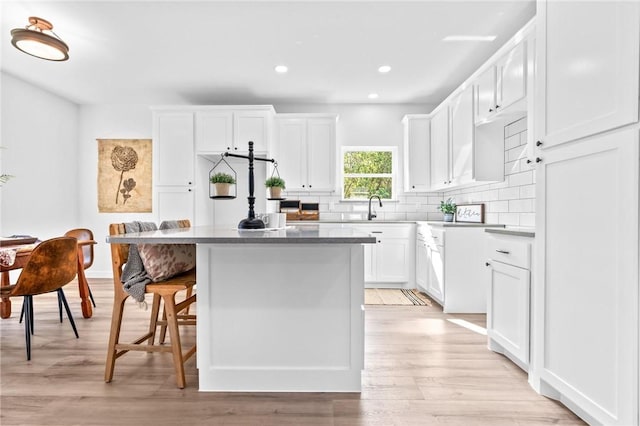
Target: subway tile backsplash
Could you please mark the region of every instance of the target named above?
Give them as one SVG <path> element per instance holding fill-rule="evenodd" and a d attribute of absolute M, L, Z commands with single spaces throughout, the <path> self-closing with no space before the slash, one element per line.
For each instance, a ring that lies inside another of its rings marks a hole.
<path fill-rule="evenodd" d="M 512 226 L 520 226 L 535 227 L 535 168 L 526 163 L 527 135 L 527 119 L 525 117 L 504 127 L 505 147 L 505 181 L 497 183 L 450 191 L 443 193 L 443 198 L 454 197 L 456 204 L 485 203 L 485 222 L 490 223 L 497 223 Z"/>
<path fill-rule="evenodd" d="M 383 207 L 375 206 L 378 220 L 442 220 L 442 213 L 437 209 L 441 200 L 452 196 L 457 204 L 485 203 L 485 222 L 502 224 L 510 226 L 535 226 L 535 169 L 526 163 L 527 121 L 525 117 L 504 127 L 505 149 L 505 180 L 501 182 L 449 191 L 442 193 L 401 193 L 395 202 L 383 202 Z M 299 199 L 303 202 L 319 202 L 320 218 L 326 220 L 341 220 L 344 214 L 362 215 L 366 219 L 367 203 L 341 202 L 339 195 L 331 194 L 310 195 L 303 192 L 286 192 L 286 198 Z"/>

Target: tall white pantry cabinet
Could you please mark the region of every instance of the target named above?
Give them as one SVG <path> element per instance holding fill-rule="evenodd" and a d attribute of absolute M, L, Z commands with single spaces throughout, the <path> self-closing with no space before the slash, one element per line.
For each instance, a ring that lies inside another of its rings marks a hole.
<path fill-rule="evenodd" d="M 537 163 L 536 226 L 536 265 L 533 293 L 531 373 L 534 385 L 545 395 L 561 401 L 591 424 L 637 425 L 639 421 L 639 258 L 640 127 L 638 121 L 640 42 L 640 7 L 638 2 L 574 2 L 538 1 L 534 127 L 535 159 Z"/>

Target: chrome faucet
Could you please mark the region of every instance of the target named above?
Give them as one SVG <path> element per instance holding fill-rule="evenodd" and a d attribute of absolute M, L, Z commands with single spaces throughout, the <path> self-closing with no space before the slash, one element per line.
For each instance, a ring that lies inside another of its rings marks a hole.
<path fill-rule="evenodd" d="M 373 195 L 369 198 L 368 211 L 368 220 L 372 220 L 372 219 L 377 217 L 377 216 L 374 211 L 372 214 L 372 209 L 371 202 L 373 198 L 377 198 L 379 201 L 379 206 L 381 207 L 383 206 L 381 200 L 381 198 L 377 195 Z"/>

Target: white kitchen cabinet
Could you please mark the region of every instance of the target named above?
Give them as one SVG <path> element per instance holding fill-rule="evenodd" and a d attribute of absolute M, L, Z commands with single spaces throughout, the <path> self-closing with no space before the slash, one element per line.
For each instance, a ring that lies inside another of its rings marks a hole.
<path fill-rule="evenodd" d="M 278 163 L 278 169 L 281 177 L 286 181 L 286 191 L 335 191 L 336 141 L 336 124 L 337 116 L 328 114 L 278 114 L 276 118 L 276 138 L 274 156 Z"/>
<path fill-rule="evenodd" d="M 488 234 L 487 239 L 488 294 L 487 315 L 487 333 L 489 349 L 505 355 L 524 370 L 528 371 L 530 355 L 530 312 L 531 252 L 531 239 L 526 237 Z"/>
<path fill-rule="evenodd" d="M 576 2 L 539 1 L 537 8 L 537 56 L 535 117 L 536 137 L 547 148 L 638 121 L 639 73 L 639 48 L 640 38 L 639 3 L 628 1 Z"/>
<path fill-rule="evenodd" d="M 537 366 L 543 394 L 557 399 L 571 401 L 578 414 L 597 423 L 616 425 L 638 424 L 638 309 L 639 233 L 638 229 L 639 177 L 639 139 L 636 127 L 545 150 L 537 167 L 536 222 L 539 238 L 537 281 L 534 293 L 538 309 L 533 313 L 537 335 L 534 346 L 539 361 Z"/>
<path fill-rule="evenodd" d="M 369 244 L 364 246 L 365 256 L 365 286 L 370 287 L 377 287 L 414 288 L 415 278 L 415 232 L 413 224 L 400 224 L 377 223 L 373 224 L 360 224 L 352 225 L 360 230 L 368 233 L 376 238 L 376 244 Z"/>
<path fill-rule="evenodd" d="M 522 41 L 487 67 L 477 78 L 474 83 L 475 99 L 475 123 L 481 123 L 494 120 L 515 103 L 525 97 L 526 93 L 527 74 L 526 61 L 526 41 Z"/>
<path fill-rule="evenodd" d="M 638 301 L 640 244 L 639 223 L 640 163 L 638 117 L 638 63 L 640 55 L 640 4 L 636 2 L 572 2 L 538 1 L 537 49 L 535 140 L 542 143 L 536 147 L 536 266 L 533 285 L 532 348 L 531 368 L 538 381 L 534 386 L 547 396 L 559 400 L 591 424 L 628 425 L 639 423 L 639 305 Z"/>
<path fill-rule="evenodd" d="M 413 114 L 404 116 L 402 121 L 404 126 L 404 192 L 425 192 L 429 190 L 430 172 L 430 119 L 429 115 L 419 114 Z"/>
<path fill-rule="evenodd" d="M 429 274 L 428 263 L 427 239 L 426 234 L 428 231 L 425 227 L 425 225 L 418 224 L 416 228 L 415 271 L 415 276 L 416 290 L 427 292 Z"/>
<path fill-rule="evenodd" d="M 431 190 L 440 190 L 447 189 L 450 184 L 449 161 L 449 109 L 448 105 L 443 105 L 432 117 L 431 122 L 430 173 L 430 184 Z"/>
<path fill-rule="evenodd" d="M 269 152 L 274 110 L 269 106 L 249 106 L 242 108 L 235 106 L 206 106 L 198 108 L 195 112 L 196 142 L 196 151 L 200 153 L 248 152 L 248 141 L 254 141 L 254 151 L 264 153 Z"/>
<path fill-rule="evenodd" d="M 473 161 L 474 155 L 473 151 L 475 131 L 473 116 L 473 87 L 469 86 L 453 99 L 450 105 L 451 115 L 451 159 L 450 170 L 452 185 L 461 185 L 471 182 L 473 178 Z"/>
<path fill-rule="evenodd" d="M 189 111 L 163 111 L 153 113 L 153 142 L 154 186 L 179 185 L 193 185 L 194 179 L 194 122 L 193 113 Z"/>
<path fill-rule="evenodd" d="M 154 166 L 153 175 L 153 211 L 156 221 L 183 219 L 190 219 L 193 223 L 194 215 L 194 191 L 195 187 L 194 174 L 194 116 L 192 111 L 163 110 L 153 112 L 153 162 Z"/>
<path fill-rule="evenodd" d="M 436 301 L 441 304 L 445 313 L 486 313 L 487 285 L 479 277 L 483 276 L 485 263 L 484 254 L 484 227 L 456 226 L 447 226 L 433 222 L 429 222 L 427 237 L 427 256 L 428 264 L 427 293 Z"/>
<path fill-rule="evenodd" d="M 195 225 L 194 209 L 195 211 L 195 188 L 182 186 L 161 186 L 156 188 L 154 195 L 154 207 L 155 217 L 158 223 L 167 220 L 188 219 Z"/>

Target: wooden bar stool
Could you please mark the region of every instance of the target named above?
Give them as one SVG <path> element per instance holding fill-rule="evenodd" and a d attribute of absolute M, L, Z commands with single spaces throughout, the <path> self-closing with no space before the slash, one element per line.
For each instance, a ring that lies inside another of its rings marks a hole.
<path fill-rule="evenodd" d="M 195 269 L 161 282 L 147 284 L 144 292 L 153 294 L 153 303 L 148 332 L 138 338 L 131 343 L 126 344 L 119 341 L 124 309 L 124 304 L 129 295 L 124 289 L 121 281 L 123 266 L 127 261 L 129 253 L 129 244 L 111 244 L 111 249 L 114 285 L 114 300 L 110 334 L 105 371 L 105 382 L 112 382 L 116 359 L 129 351 L 172 352 L 177 385 L 180 389 L 185 387 L 184 363 L 196 352 L 196 344 L 183 353 L 178 326 L 191 325 L 196 325 L 195 316 L 183 316 L 178 314 L 196 301 L 196 294 L 190 294 L 186 299 L 179 303 L 175 302 L 176 293 L 190 289 L 195 285 Z M 170 340 L 170 345 L 154 344 L 156 330 L 158 326 L 168 328 Z M 116 235 L 125 233 L 125 224 L 118 223 L 109 225 L 109 235 Z M 161 299 L 163 301 L 166 319 L 158 320 Z"/>

